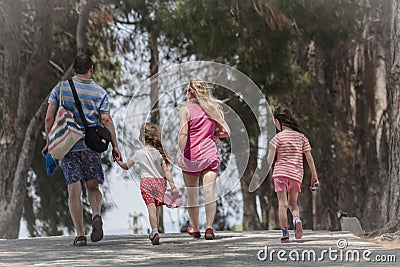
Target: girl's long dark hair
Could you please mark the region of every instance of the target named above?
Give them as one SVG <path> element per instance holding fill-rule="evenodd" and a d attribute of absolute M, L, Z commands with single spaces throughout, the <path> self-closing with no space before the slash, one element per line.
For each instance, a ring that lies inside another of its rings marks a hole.
<path fill-rule="evenodd" d="M 172 161 L 170 160 L 166 151 L 163 147 L 161 140 L 160 130 L 159 129 L 155 124 L 149 123 L 145 123 L 141 125 L 140 134 L 140 138 L 141 140 L 144 136 L 145 143 L 147 143 L 151 145 L 158 150 L 163 158 L 167 165 L 172 165 Z"/>
<path fill-rule="evenodd" d="M 273 114 L 274 118 L 278 120 L 280 123 L 282 128 L 283 125 L 292 129 L 296 131 L 304 134 L 304 132 L 298 121 L 298 120 L 293 114 L 290 109 L 287 108 L 282 106 L 278 106 L 275 110 Z"/>

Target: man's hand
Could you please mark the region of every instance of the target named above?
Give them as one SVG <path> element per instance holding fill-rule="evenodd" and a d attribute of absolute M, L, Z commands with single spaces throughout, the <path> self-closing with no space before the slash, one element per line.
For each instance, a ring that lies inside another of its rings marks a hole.
<path fill-rule="evenodd" d="M 112 154 L 113 160 L 116 161 L 122 161 L 122 157 L 120 152 L 118 148 L 119 147 L 113 147 Z"/>
<path fill-rule="evenodd" d="M 43 157 L 46 157 L 46 154 L 48 150 L 48 144 L 47 142 L 44 148 L 43 148 L 41 152 Z"/>

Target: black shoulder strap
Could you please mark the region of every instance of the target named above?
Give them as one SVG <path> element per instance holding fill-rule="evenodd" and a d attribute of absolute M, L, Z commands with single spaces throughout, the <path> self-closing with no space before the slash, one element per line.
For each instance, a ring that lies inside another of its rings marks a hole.
<path fill-rule="evenodd" d="M 75 101 L 75 103 L 77 107 L 82 121 L 84 125 L 85 129 L 89 128 L 88 127 L 87 121 L 84 115 L 82 108 L 81 103 L 79 99 L 73 82 L 72 79 L 69 79 L 68 81 L 70 85 Z"/>

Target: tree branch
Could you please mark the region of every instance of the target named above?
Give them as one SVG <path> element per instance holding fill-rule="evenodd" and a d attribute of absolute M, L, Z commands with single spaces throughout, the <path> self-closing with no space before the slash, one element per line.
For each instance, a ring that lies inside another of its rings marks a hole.
<path fill-rule="evenodd" d="M 86 52 L 87 44 L 85 36 L 87 31 L 87 28 L 89 17 L 90 12 L 93 10 L 97 3 L 97 1 L 93 0 L 89 0 L 87 1 L 81 1 L 81 5 L 82 4 L 86 3 L 82 8 L 80 13 L 77 28 L 76 38 L 77 46 L 77 53 L 78 55 Z"/>

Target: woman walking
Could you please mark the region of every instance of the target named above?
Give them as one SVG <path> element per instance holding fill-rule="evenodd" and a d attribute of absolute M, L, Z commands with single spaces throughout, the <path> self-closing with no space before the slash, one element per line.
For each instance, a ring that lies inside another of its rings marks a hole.
<path fill-rule="evenodd" d="M 187 96 L 190 103 L 183 106 L 179 109 L 180 127 L 178 142 L 182 157 L 180 164 L 188 194 L 188 212 L 192 225 L 187 230 L 189 234 L 195 238 L 201 238 L 199 226 L 199 206 L 198 202 L 199 190 L 198 186 L 201 177 L 204 192 L 206 217 L 206 224 L 205 239 L 212 241 L 215 237 L 212 227 L 216 211 L 215 192 L 215 184 L 219 167 L 219 157 L 216 145 L 215 134 L 216 124 L 223 130 L 218 135 L 218 137 L 226 137 L 230 135 L 230 129 L 225 121 L 223 112 L 221 106 L 222 102 L 214 98 L 211 93 L 210 89 L 204 81 L 200 79 L 191 79 L 187 88 Z"/>

